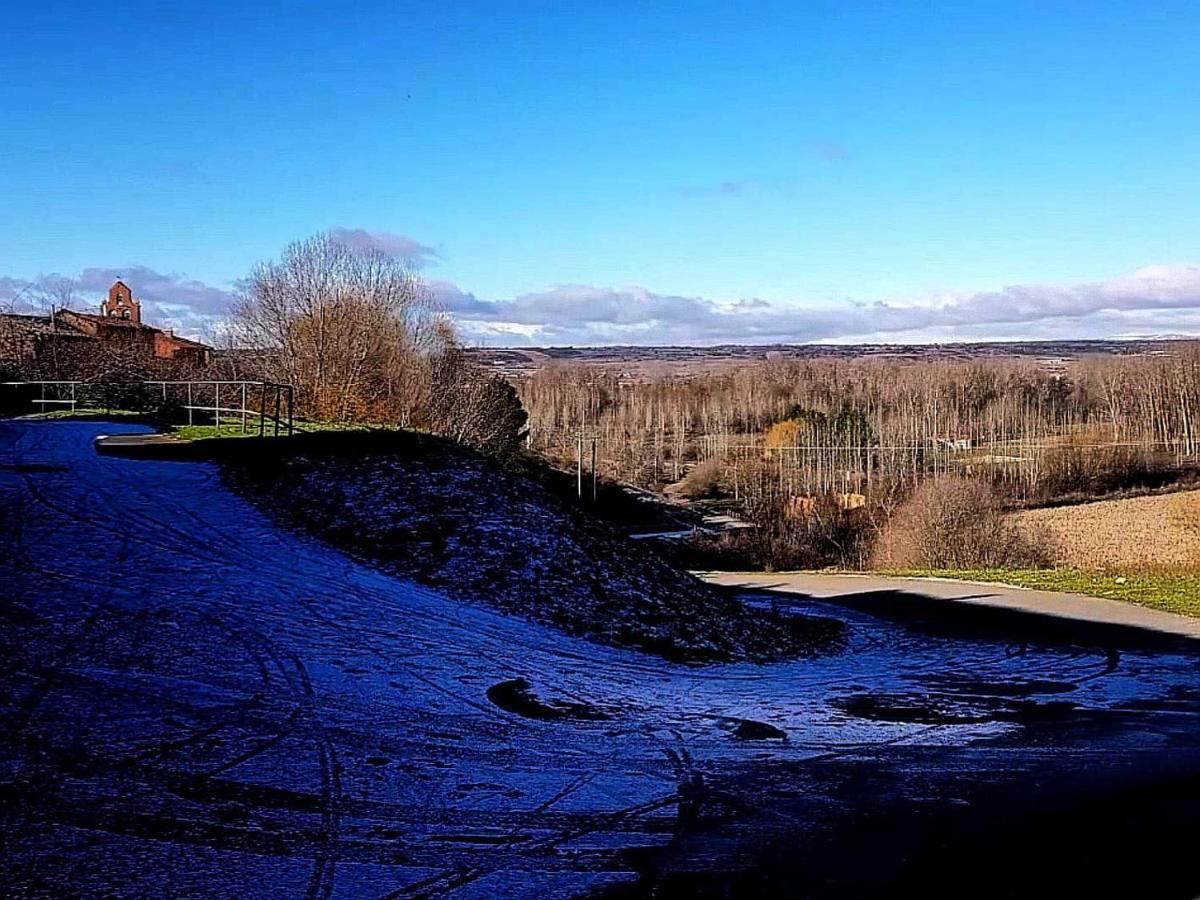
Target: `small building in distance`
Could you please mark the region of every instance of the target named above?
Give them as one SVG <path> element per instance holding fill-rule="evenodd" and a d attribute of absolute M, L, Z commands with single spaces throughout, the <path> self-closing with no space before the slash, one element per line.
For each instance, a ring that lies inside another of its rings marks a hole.
<path fill-rule="evenodd" d="M 0 316 L 0 358 L 18 362 L 24 359 L 54 358 L 61 360 L 64 354 L 78 356 L 97 350 L 113 352 L 124 357 L 170 361 L 197 367 L 206 366 L 211 361 L 212 348 L 200 342 L 177 336 L 171 329 L 163 329 L 142 323 L 141 305 L 128 285 L 119 279 L 111 286 L 98 314 L 61 308 L 48 316 L 10 315 Z"/>
<path fill-rule="evenodd" d="M 124 350 L 133 350 L 140 355 L 203 366 L 209 362 L 212 349 L 205 344 L 175 335 L 173 331 L 144 324 L 141 318 L 141 305 L 124 281 L 117 280 L 110 288 L 99 315 L 68 310 L 60 310 L 56 315 L 57 321 L 70 329 Z"/>

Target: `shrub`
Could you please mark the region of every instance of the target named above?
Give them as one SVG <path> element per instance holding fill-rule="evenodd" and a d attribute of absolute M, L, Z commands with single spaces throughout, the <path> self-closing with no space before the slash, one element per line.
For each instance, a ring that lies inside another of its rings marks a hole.
<path fill-rule="evenodd" d="M 430 428 L 433 432 L 484 452 L 499 456 L 505 456 L 517 450 L 523 438 L 527 417 L 515 389 L 503 378 L 486 372 L 470 362 L 458 346 L 451 346 L 434 360 L 431 370 Z"/>
<path fill-rule="evenodd" d="M 766 450 L 774 450 L 796 446 L 801 440 L 801 423 L 795 419 L 786 419 L 772 425 L 766 434 L 764 444 Z"/>
<path fill-rule="evenodd" d="M 722 462 L 717 459 L 710 459 L 698 464 L 690 470 L 680 484 L 677 490 L 679 495 L 689 500 L 711 499 L 720 495 L 722 491 Z"/>
<path fill-rule="evenodd" d="M 134 412 L 145 412 L 153 409 L 158 405 L 151 395 L 149 387 L 136 378 L 145 377 L 143 373 L 119 370 L 108 377 L 113 380 L 107 380 L 86 386 L 85 391 L 96 405 L 109 409 L 124 410 Z"/>
<path fill-rule="evenodd" d="M 941 569 L 1036 567 L 1049 564 L 1050 556 L 1043 542 L 1025 535 L 1007 520 L 996 493 L 988 486 L 978 481 L 958 476 L 947 475 L 926 480 L 917 486 L 910 498 L 884 526 L 873 557 L 874 567 Z"/>
<path fill-rule="evenodd" d="M 1079 447 L 1068 444 L 1048 451 L 1044 454 L 1034 496 L 1043 500 L 1075 496 L 1091 498 L 1117 491 L 1147 487 L 1156 487 L 1174 480 L 1178 475 L 1170 454 L 1156 453 L 1147 448 L 1119 446 L 1109 447 Z"/>
<path fill-rule="evenodd" d="M 869 518 L 865 509 L 847 510 L 831 495 L 822 495 L 811 498 L 811 503 L 795 504 L 791 498 L 780 495 L 768 495 L 749 502 L 746 507 L 746 515 L 756 527 L 738 539 L 747 545 L 761 567 L 770 570 L 861 567 L 865 559 L 869 535 Z"/>

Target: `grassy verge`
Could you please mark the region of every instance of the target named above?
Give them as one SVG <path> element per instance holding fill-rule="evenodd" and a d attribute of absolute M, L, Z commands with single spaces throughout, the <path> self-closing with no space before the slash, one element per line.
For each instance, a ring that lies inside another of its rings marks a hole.
<path fill-rule="evenodd" d="M 186 440 L 198 440 L 212 438 L 259 437 L 259 424 L 257 418 L 251 418 L 244 431 L 239 420 L 236 424 L 201 424 L 170 426 L 162 426 L 180 438 Z M 64 419 L 131 418 L 151 421 L 152 417 L 148 413 L 125 410 L 80 407 L 75 410 L 64 409 L 26 415 L 21 417 L 25 419 L 54 420 Z M 296 433 L 324 431 L 352 431 L 377 430 L 388 426 L 365 424 L 350 424 L 301 420 L 297 419 L 294 424 Z M 274 423 L 268 422 L 264 432 L 265 436 L 275 436 Z M 281 425 L 280 436 L 287 432 Z"/>
<path fill-rule="evenodd" d="M 1200 617 L 1200 571 L 1137 571 L 1126 573 L 1100 572 L 1069 568 L 1052 569 L 899 570 L 885 573 L 904 576 L 943 577 L 975 581 L 1003 583 L 1025 588 L 1076 593 L 1120 600 L 1164 611 Z"/>
<path fill-rule="evenodd" d="M 172 433 L 185 440 L 195 440 L 215 438 L 259 437 L 258 421 L 252 421 L 244 432 L 240 423 L 218 426 L 209 424 L 203 425 L 184 425 L 175 427 Z M 372 426 L 364 425 L 306 421 L 296 421 L 295 430 L 299 433 L 322 431 L 352 431 L 371 430 Z M 274 436 L 274 427 L 272 423 L 268 423 L 264 432 L 267 437 Z M 284 436 L 286 430 L 281 427 L 279 435 Z"/>

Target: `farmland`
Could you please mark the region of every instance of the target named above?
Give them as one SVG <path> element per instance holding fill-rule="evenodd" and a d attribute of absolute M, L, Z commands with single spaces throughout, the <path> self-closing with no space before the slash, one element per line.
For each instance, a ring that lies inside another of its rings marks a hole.
<path fill-rule="evenodd" d="M 1117 572 L 1151 570 L 1164 567 L 1200 567 L 1200 490 L 1172 493 L 1023 511 L 1014 515 L 1015 522 L 1031 536 L 1040 536 L 1045 540 L 1056 565 L 1081 569 Z"/>
<path fill-rule="evenodd" d="M 1001 583 L 1034 590 L 1065 592 L 1119 600 L 1171 613 L 1200 617 L 1200 489 L 1024 510 L 1008 514 L 1008 521 L 1029 541 L 1045 549 L 1050 565 L 1038 567 L 936 567 L 894 570 L 891 574 L 941 577 L 982 582 Z"/>

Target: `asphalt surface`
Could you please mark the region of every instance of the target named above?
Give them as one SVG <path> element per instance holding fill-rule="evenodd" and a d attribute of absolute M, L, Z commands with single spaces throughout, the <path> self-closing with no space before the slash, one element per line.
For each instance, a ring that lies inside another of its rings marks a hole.
<path fill-rule="evenodd" d="M 1056 617 L 1086 623 L 1121 626 L 1200 640 L 1200 618 L 1178 615 L 1111 599 L 1076 594 L 1027 589 L 1000 584 L 969 582 L 932 578 L 890 577 L 863 574 L 786 573 L 707 573 L 703 577 L 712 583 L 725 586 L 801 595 L 814 598 L 834 598 L 857 594 L 897 592 L 916 592 L 929 597 L 1004 610 Z"/>
<path fill-rule="evenodd" d="M 958 603 L 952 616 L 916 593 L 889 590 L 824 597 L 753 593 L 745 601 L 848 623 L 846 650 L 788 664 L 688 667 L 579 640 L 380 574 L 309 538 L 281 530 L 224 487 L 211 464 L 119 460 L 94 453 L 95 435 L 139 430 L 129 423 L 0 422 L 0 716 L 0 889 L 8 896 L 475 897 L 528 896 L 717 896 L 1074 895 L 1195 896 L 1200 890 L 1191 850 L 1200 815 L 1200 660 L 1193 642 L 1161 634 L 1028 616 L 996 618 Z"/>

